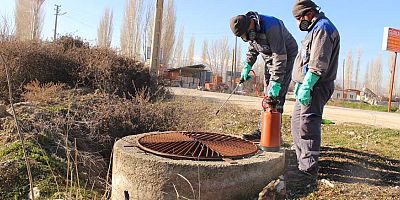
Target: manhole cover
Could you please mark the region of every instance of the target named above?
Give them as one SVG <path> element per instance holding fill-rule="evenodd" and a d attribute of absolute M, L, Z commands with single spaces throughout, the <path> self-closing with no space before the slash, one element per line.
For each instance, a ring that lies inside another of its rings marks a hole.
<path fill-rule="evenodd" d="M 138 139 L 139 147 L 144 150 L 152 153 L 161 156 L 177 159 L 207 160 L 221 160 L 225 158 L 234 159 L 248 157 L 254 155 L 258 150 L 257 146 L 250 142 L 235 137 L 213 133 L 197 132 L 169 132 L 167 133 L 161 133 L 144 136 Z"/>

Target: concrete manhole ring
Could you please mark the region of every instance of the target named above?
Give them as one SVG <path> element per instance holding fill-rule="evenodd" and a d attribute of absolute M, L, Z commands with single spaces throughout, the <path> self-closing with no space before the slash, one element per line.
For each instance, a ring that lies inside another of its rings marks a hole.
<path fill-rule="evenodd" d="M 185 160 L 176 160 L 155 155 L 147 152 L 139 148 L 138 139 L 147 135 L 157 134 L 158 132 L 149 133 L 124 137 L 114 144 L 113 155 L 112 180 L 112 200 L 123 199 L 128 195 L 130 200 L 135 199 L 177 199 L 177 195 L 192 199 L 236 199 L 247 199 L 255 197 L 270 181 L 276 179 L 283 173 L 284 167 L 284 152 L 263 152 L 247 158 L 235 160 L 234 164 L 224 161 L 207 161 Z"/>

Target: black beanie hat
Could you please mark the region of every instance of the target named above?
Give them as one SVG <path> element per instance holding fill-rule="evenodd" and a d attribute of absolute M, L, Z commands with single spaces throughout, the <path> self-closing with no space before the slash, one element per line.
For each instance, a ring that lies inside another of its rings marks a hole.
<path fill-rule="evenodd" d="M 293 16 L 296 17 L 303 15 L 306 11 L 308 11 L 312 9 L 316 9 L 319 7 L 311 0 L 296 0 L 296 1 L 293 7 L 292 12 Z"/>
<path fill-rule="evenodd" d="M 250 17 L 249 17 L 245 15 L 237 15 L 239 16 L 232 17 L 230 21 L 230 27 L 232 31 L 234 34 L 235 35 L 239 37 L 243 35 L 248 29 L 250 25 Z"/>

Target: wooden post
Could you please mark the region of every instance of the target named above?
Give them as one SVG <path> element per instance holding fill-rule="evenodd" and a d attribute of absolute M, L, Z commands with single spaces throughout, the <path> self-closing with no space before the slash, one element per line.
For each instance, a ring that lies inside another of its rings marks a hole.
<path fill-rule="evenodd" d="M 149 69 L 150 73 L 156 76 L 158 75 L 159 66 L 160 62 L 160 42 L 162 26 L 163 5 L 163 0 L 156 0 L 155 11 L 155 15 L 153 27 L 152 43 L 151 52 L 150 68 Z"/>
<path fill-rule="evenodd" d="M 390 85 L 389 99 L 388 106 L 388 112 L 392 111 L 391 110 L 391 107 L 392 97 L 395 79 L 396 66 L 397 58 L 397 52 L 395 52 L 395 56 L 394 61 L 392 68 L 391 84 Z"/>

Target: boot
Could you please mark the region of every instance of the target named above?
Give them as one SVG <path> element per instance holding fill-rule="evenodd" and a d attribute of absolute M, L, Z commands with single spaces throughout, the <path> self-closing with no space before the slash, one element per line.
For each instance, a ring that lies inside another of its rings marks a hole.
<path fill-rule="evenodd" d="M 318 176 L 318 172 L 317 170 L 311 171 L 304 171 L 297 169 L 293 169 L 295 170 L 287 170 L 284 175 L 284 177 L 287 183 L 295 184 L 296 185 L 300 184 L 305 186 L 310 185 L 316 185 Z"/>

